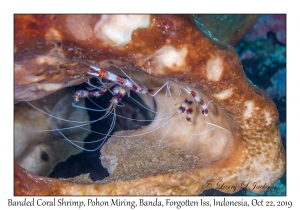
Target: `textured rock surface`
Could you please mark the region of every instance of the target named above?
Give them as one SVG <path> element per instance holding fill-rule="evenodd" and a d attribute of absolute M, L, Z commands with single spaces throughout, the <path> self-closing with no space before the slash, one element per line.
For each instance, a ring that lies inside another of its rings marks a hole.
<path fill-rule="evenodd" d="M 229 130 L 230 134 L 226 131 L 206 123 L 202 115 L 197 110 L 193 116 L 193 123 L 184 129 L 179 115 L 175 115 L 171 125 L 162 127 L 154 132 L 150 131 L 161 126 L 161 121 L 155 120 L 147 127 L 129 133 L 136 138 L 125 138 L 121 141 L 133 141 L 126 147 L 113 137 L 102 149 L 102 159 L 110 170 L 111 176 L 98 183 L 82 184 L 68 182 L 73 180 L 58 180 L 33 176 L 16 165 L 15 170 L 15 194 L 63 195 L 70 194 L 133 194 L 145 195 L 198 194 L 208 188 L 217 188 L 217 183 L 224 182 L 230 186 L 245 187 L 252 190 L 255 182 L 271 185 L 285 172 L 285 154 L 281 143 L 278 122 L 278 114 L 274 103 L 263 93 L 255 87 L 246 79 L 239 59 L 234 49 L 225 44 L 211 39 L 198 30 L 191 17 L 182 15 L 158 15 L 126 17 L 122 16 L 93 16 L 60 15 L 56 16 L 15 16 L 15 27 L 16 85 L 24 85 L 24 91 L 42 92 L 38 97 L 48 94 L 48 89 L 38 86 L 45 81 L 34 78 L 44 78 L 44 74 L 51 77 L 50 82 L 56 78 L 61 87 L 79 82 L 72 75 L 86 75 L 78 73 L 88 70 L 88 63 L 110 69 L 112 65 L 130 67 L 134 65 L 145 73 L 141 75 L 134 72 L 133 76 L 150 88 L 161 86 L 166 81 L 170 81 L 171 89 L 176 92 L 179 102 L 186 98 L 193 99 L 187 94 L 178 94 L 184 87 L 190 87 L 207 102 L 212 100 L 209 110 L 209 116 L 206 120 Z M 172 103 L 164 93 L 159 93 L 155 98 L 158 112 L 170 109 Z M 120 160 L 130 156 L 135 157 L 136 162 L 125 163 Z M 33 96 L 16 94 L 16 101 Z M 176 160 L 185 164 L 181 167 L 172 163 Z M 196 136 L 190 134 L 200 134 L 205 128 L 208 134 Z M 83 25 L 85 30 L 77 30 L 77 25 Z M 32 52 L 31 57 L 25 61 L 28 51 Z M 232 193 L 232 189 L 225 188 L 221 191 Z M 19 36 L 25 35 L 26 39 L 20 41 Z M 47 73 L 53 68 L 57 69 L 51 74 Z M 170 149 L 171 156 L 165 153 Z M 139 135 L 149 131 L 148 135 Z M 256 193 L 262 189 L 254 189 Z M 50 92 L 58 88 L 54 87 Z M 63 68 L 66 64 L 68 69 Z M 138 150 L 133 148 L 139 146 Z"/>

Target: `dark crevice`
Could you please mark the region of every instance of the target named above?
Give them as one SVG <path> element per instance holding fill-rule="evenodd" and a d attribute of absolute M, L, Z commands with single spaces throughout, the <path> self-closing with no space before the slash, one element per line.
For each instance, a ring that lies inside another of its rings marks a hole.
<path fill-rule="evenodd" d="M 95 150 L 97 151 L 91 152 L 84 151 L 81 153 L 70 157 L 65 161 L 60 163 L 54 168 L 49 177 L 54 178 L 70 178 L 84 174 L 90 174 L 91 179 L 94 181 L 103 179 L 109 175 L 106 169 L 101 165 L 100 156 L 100 149 Z M 147 120 L 151 120 L 150 115 L 147 110 L 143 108 L 127 96 L 126 95 L 122 101 L 123 106 L 116 107 L 116 114 L 129 118 Z M 113 114 L 104 119 L 91 124 L 91 131 L 99 132 L 95 133 L 92 132 L 86 137 L 85 142 L 95 141 L 104 137 L 105 136 L 98 133 L 102 133 L 106 134 L 109 130 L 113 119 Z M 112 134 L 118 131 L 136 129 L 148 125 L 151 121 L 140 122 L 126 119 L 121 117 L 117 117 L 115 126 L 111 134 Z M 95 104 L 105 108 L 109 106 L 112 95 L 108 90 L 104 95 L 98 98 L 86 99 L 86 107 L 93 109 L 100 109 Z M 87 110 L 91 121 L 96 120 L 103 116 L 106 112 L 98 112 Z M 87 144 L 84 145 L 85 149 L 93 150 L 99 146 L 102 142 Z M 87 90 L 87 84 L 82 84 L 71 88 L 75 90 Z M 139 96 L 131 91 L 130 96 L 145 106 Z"/>

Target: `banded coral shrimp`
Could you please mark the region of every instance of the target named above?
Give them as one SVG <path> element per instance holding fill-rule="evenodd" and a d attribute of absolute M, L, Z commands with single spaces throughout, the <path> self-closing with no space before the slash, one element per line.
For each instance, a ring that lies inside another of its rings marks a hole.
<path fill-rule="evenodd" d="M 181 86 L 170 81 L 166 82 L 163 79 L 151 78 L 144 79 L 145 74 L 136 72 L 132 75 L 125 73 L 125 68 L 118 73 L 124 79 L 131 78 L 122 82 L 116 82 L 111 79 L 118 77 L 107 78 L 95 78 L 96 82 L 87 81 L 89 91 L 80 87 L 74 95 L 75 100 L 72 106 L 78 109 L 87 110 L 92 113 L 89 117 L 93 117 L 89 121 L 75 122 L 69 121 L 70 125 L 64 128 L 56 128 L 50 131 L 57 131 L 63 139 L 73 144 L 80 144 L 80 142 L 73 141 L 64 135 L 64 131 L 73 129 L 82 130 L 90 130 L 81 128 L 82 125 L 91 124 L 90 138 L 93 139 L 89 142 L 85 142 L 85 147 L 79 146 L 84 151 L 98 150 L 107 139 L 112 137 L 118 139 L 121 143 L 120 139 L 133 139 L 143 138 L 150 135 L 154 143 L 150 145 L 159 149 L 164 149 L 176 145 L 177 148 L 188 147 L 192 154 L 196 153 L 199 148 L 194 146 L 193 141 L 199 141 L 200 136 L 211 135 L 214 130 L 219 129 L 226 133 L 230 133 L 222 123 L 218 125 L 219 122 L 210 123 L 206 115 L 208 111 L 207 107 L 199 107 L 205 105 L 211 107 L 207 98 L 203 97 L 202 101 L 199 100 L 200 95 L 195 92 L 191 92 L 192 88 Z M 147 126 L 140 129 L 135 133 L 130 132 L 128 133 L 113 134 L 113 129 L 118 118 L 131 122 L 151 123 Z M 149 115 L 155 115 L 154 119 L 149 118 L 139 119 L 132 117 L 125 117 L 117 111 L 127 107 L 126 97 L 131 102 L 134 112 L 138 109 L 143 111 Z M 132 90 L 138 88 L 128 87 L 130 82 L 140 88 L 140 92 L 145 90 L 144 88 L 152 87 L 146 93 L 138 94 L 144 101 L 144 105 L 134 97 L 132 92 L 139 92 Z M 87 108 L 80 106 L 75 103 L 84 99 L 86 98 L 86 103 L 90 103 Z M 108 123 L 105 119 L 109 121 L 106 131 L 99 130 L 104 127 L 101 123 Z M 99 151 L 94 155 L 99 161 Z M 108 155 L 103 155 L 102 162 L 104 162 Z M 100 69 L 94 66 L 90 67 L 96 71 Z M 99 180 L 99 175 L 96 179 L 91 173 L 91 178 Z M 103 91 L 99 95 L 95 95 L 99 90 Z M 104 100 L 105 97 L 109 98 L 105 105 Z M 108 166 L 109 173 L 114 171 Z M 95 113 L 101 113 L 101 116 L 95 116 Z M 189 126 L 197 124 L 196 128 Z M 212 108 L 212 115 L 216 111 Z M 118 100 L 114 103 L 114 97 Z M 95 137 L 100 134 L 103 137 Z M 56 117 L 50 114 L 49 114 L 50 117 Z M 210 147 L 214 142 L 209 143 Z M 57 119 L 61 121 L 67 119 Z M 99 143 L 96 147 L 94 143 Z M 121 86 L 126 83 L 128 85 Z M 179 131 L 180 135 L 175 131 Z"/>

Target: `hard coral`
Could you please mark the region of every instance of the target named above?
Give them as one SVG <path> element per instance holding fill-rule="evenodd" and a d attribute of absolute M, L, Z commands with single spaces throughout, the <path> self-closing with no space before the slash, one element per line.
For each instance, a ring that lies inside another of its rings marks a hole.
<path fill-rule="evenodd" d="M 162 86 L 167 80 L 179 101 L 192 97 L 180 91 L 186 87 L 191 88 L 206 101 L 211 100 L 208 118 L 204 118 L 198 110 L 193 114 L 193 124 L 183 127 L 178 115 L 172 117 L 172 124 L 163 127 L 157 116 L 149 126 L 121 134 L 132 136 L 116 140 L 117 136 L 111 138 L 101 151 L 103 164 L 109 169 L 111 176 L 95 184 L 89 179 L 55 180 L 44 177 L 37 177 L 27 172 L 19 166 L 15 165 L 15 194 L 26 195 L 116 194 L 147 195 L 198 194 L 209 188 L 217 188 L 225 192 L 233 193 L 231 187 L 219 188 L 220 183 L 226 183 L 226 186 L 236 186 L 236 190 L 246 188 L 259 193 L 263 188 L 255 187 L 255 183 L 273 185 L 281 176 L 285 170 L 285 157 L 280 138 L 278 115 L 275 105 L 265 94 L 255 87 L 246 79 L 239 59 L 234 49 L 226 44 L 213 40 L 198 30 L 192 18 L 184 15 L 148 15 L 134 16 L 112 15 L 96 15 L 78 16 L 74 15 L 22 16 L 16 15 L 15 20 L 15 28 L 16 84 L 23 84 L 26 91 L 43 91 L 38 97 L 49 93 L 47 88 L 53 81 L 61 85 L 49 89 L 50 92 L 78 81 L 72 76 L 81 74 L 88 69 L 88 65 L 98 65 L 103 68 L 112 66 L 130 67 L 134 65 L 144 73 L 133 73 L 132 77 L 150 88 Z M 154 97 L 158 113 L 175 108 L 174 104 L 161 92 Z M 16 94 L 16 101 L 26 98 L 30 99 L 35 98 L 28 94 L 25 96 Z M 76 25 L 83 25 L 85 30 L 77 30 Z M 34 80 L 38 85 L 31 85 Z M 151 100 L 145 103 L 151 105 Z"/>

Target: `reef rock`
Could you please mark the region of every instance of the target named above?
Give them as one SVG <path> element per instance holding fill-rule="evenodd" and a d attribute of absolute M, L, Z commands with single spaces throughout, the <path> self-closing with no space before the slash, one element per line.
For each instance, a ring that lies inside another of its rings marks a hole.
<path fill-rule="evenodd" d="M 86 178 L 83 185 L 80 178 L 60 180 L 34 176 L 15 164 L 15 195 L 22 195 L 140 195 L 196 195 L 209 188 L 215 188 L 228 193 L 234 193 L 231 187 L 220 188 L 220 182 L 228 186 L 236 186 L 236 190 L 246 188 L 255 192 L 265 190 L 261 187 L 255 188 L 255 184 L 271 186 L 281 177 L 285 170 L 285 153 L 281 143 L 277 111 L 274 103 L 261 91 L 254 86 L 246 79 L 239 59 L 234 49 L 228 45 L 212 39 L 199 30 L 191 16 L 181 15 L 63 15 L 27 16 L 15 16 L 15 47 L 16 85 L 24 84 L 24 91 L 42 93 L 36 97 L 45 95 L 47 88 L 51 86 L 50 91 L 78 82 L 76 75 L 85 78 L 84 71 L 91 71 L 89 64 L 113 71 L 117 67 L 132 69 L 132 79 L 137 80 L 148 88 L 158 88 L 169 82 L 170 92 L 161 91 L 153 98 L 156 103 L 156 116 L 151 124 L 135 131 L 124 131 L 111 137 L 101 150 L 101 159 L 104 166 L 108 168 L 111 175 L 106 179 L 94 183 Z M 186 123 L 185 116 L 177 112 L 178 107 L 186 99 L 193 101 L 193 112 L 191 124 Z M 200 108 L 195 105 L 195 95 L 200 96 L 208 106 L 208 116 L 204 118 Z M 16 94 L 16 101 L 33 97 L 25 94 Z M 61 87 L 51 85 L 50 81 L 56 78 Z M 167 111 L 169 112 L 168 118 L 162 121 L 161 115 Z M 28 85 L 34 81 L 37 86 Z M 148 106 L 151 100 L 145 100 Z M 25 35 L 25 39 L 18 39 Z"/>

